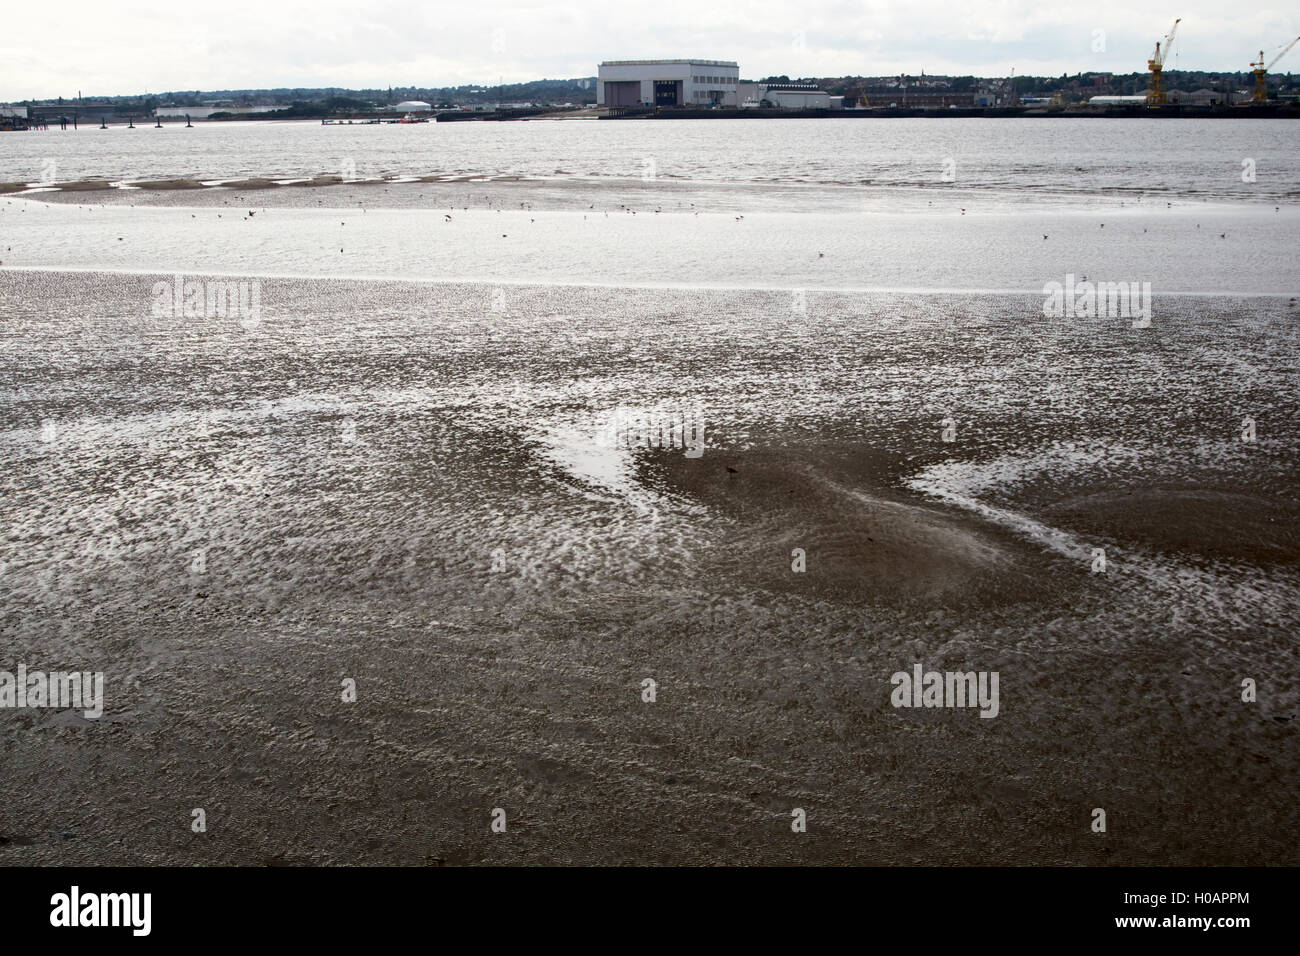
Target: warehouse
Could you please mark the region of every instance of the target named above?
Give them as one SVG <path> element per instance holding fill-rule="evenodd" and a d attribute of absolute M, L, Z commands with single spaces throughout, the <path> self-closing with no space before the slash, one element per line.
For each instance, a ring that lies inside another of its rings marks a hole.
<path fill-rule="evenodd" d="M 1143 95 L 1097 95 L 1089 98 L 1088 105 L 1105 107 L 1118 106 L 1139 106 L 1147 104 L 1147 97 Z"/>
<path fill-rule="evenodd" d="M 598 65 L 597 105 L 603 107 L 655 106 L 660 107 L 686 106 L 700 107 L 737 105 L 736 93 L 739 82 L 738 63 L 731 61 L 686 59 L 604 61 Z"/>
<path fill-rule="evenodd" d="M 780 109 L 809 110 L 843 109 L 844 96 L 834 97 L 814 84 L 798 83 L 765 83 L 746 81 L 739 85 L 739 104 L 743 107 L 759 107 Z"/>

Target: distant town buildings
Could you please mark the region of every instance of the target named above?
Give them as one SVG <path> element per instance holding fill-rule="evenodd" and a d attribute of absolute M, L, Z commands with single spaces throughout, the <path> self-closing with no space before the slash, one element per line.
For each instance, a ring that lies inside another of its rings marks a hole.
<path fill-rule="evenodd" d="M 613 109 L 622 108 L 712 107 L 805 110 L 831 110 L 876 107 L 924 108 L 993 107 L 1011 104 L 1009 81 L 992 80 L 983 90 L 952 90 L 950 79 L 921 76 L 881 78 L 836 95 L 819 84 L 779 77 L 761 81 L 741 80 L 736 61 L 693 59 L 608 60 L 598 65 L 596 106 Z"/>
<path fill-rule="evenodd" d="M 451 120 L 486 117 L 516 119 L 525 114 L 574 112 L 611 118 L 661 111 L 664 116 L 691 116 L 700 111 L 762 111 L 787 111 L 806 115 L 838 111 L 885 110 L 910 115 L 923 111 L 977 109 L 988 115 L 1009 111 L 1053 114 L 1097 110 L 1132 112 L 1134 106 L 1147 105 L 1147 73 L 1082 72 L 1057 76 L 850 75 L 815 78 L 779 75 L 744 79 L 735 60 L 673 58 L 665 59 L 609 60 L 599 63 L 596 77 L 538 80 L 492 86 L 287 89 L 185 91 L 106 97 L 58 97 L 0 106 L 0 129 L 8 130 L 125 122 L 245 119 L 379 119 L 388 116 Z M 1195 115 L 1254 105 L 1249 74 L 1242 72 L 1167 71 L 1165 75 L 1169 112 Z M 1290 115 L 1300 104 L 1300 81 L 1288 74 L 1271 76 L 1270 106 Z"/>

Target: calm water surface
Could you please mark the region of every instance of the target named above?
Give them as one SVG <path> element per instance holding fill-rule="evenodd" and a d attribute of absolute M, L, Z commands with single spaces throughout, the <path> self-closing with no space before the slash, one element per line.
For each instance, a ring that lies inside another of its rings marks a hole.
<path fill-rule="evenodd" d="M 657 179 L 722 184 L 967 188 L 1024 200 L 1041 193 L 1073 197 L 1158 195 L 1236 202 L 1282 202 L 1300 198 L 1300 124 L 1276 120 L 991 119 L 938 117 L 882 120 L 854 118 L 654 122 L 646 121 L 490 122 L 334 127 L 307 122 L 205 123 L 188 130 L 182 126 L 39 131 L 0 137 L 0 180 L 37 182 L 52 161 L 58 182 L 101 177 L 114 180 L 275 178 L 337 174 L 353 168 L 363 177 L 445 174 L 582 180 L 591 178 L 640 179 L 651 171 Z M 1255 160 L 1256 182 L 1242 182 L 1242 160 Z M 949 158 L 955 171 L 955 184 L 942 179 Z"/>

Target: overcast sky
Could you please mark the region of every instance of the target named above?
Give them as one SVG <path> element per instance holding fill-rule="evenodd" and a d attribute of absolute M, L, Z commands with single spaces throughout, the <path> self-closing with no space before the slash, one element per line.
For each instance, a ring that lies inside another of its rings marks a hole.
<path fill-rule="evenodd" d="M 655 0 L 627 3 L 605 0 L 523 3 L 492 0 L 452 3 L 246 0 L 208 4 L 47 0 L 7 5 L 0 40 L 0 101 L 39 97 L 244 88 L 438 86 L 594 75 L 599 60 L 680 57 L 737 60 L 743 77 L 917 74 L 1047 74 L 1143 70 L 1155 41 L 1183 17 L 1169 65 L 1186 69 L 1245 70 L 1261 48 L 1277 48 L 1300 33 L 1300 4 L 1175 0 L 1168 6 L 1126 2 L 1066 3 L 1019 0 L 744 0 Z M 1277 66 L 1300 72 L 1300 46 Z"/>

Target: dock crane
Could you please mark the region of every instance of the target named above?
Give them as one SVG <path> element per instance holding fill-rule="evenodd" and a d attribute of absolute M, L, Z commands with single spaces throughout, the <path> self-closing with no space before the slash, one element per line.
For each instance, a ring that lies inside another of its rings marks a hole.
<path fill-rule="evenodd" d="M 1255 88 L 1252 98 L 1253 103 L 1261 105 L 1267 103 L 1267 87 L 1266 76 L 1268 71 L 1300 41 L 1300 36 L 1284 46 L 1265 66 L 1264 58 L 1265 54 L 1262 49 L 1259 54 L 1259 60 L 1250 64 L 1255 76 Z"/>
<path fill-rule="evenodd" d="M 1176 32 L 1182 18 L 1178 18 L 1169 32 L 1161 41 L 1157 41 L 1154 53 L 1147 63 L 1151 76 L 1150 82 L 1151 88 L 1146 97 L 1146 106 L 1159 106 L 1167 104 L 1167 98 L 1163 88 L 1162 73 L 1165 58 L 1173 44 Z"/>

